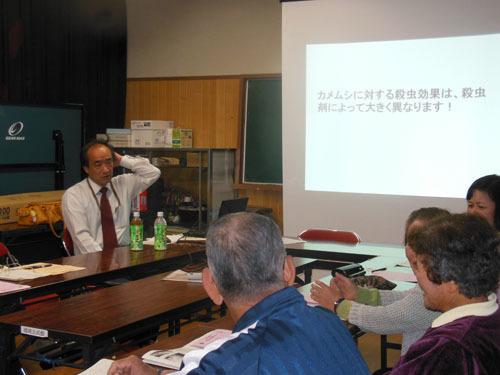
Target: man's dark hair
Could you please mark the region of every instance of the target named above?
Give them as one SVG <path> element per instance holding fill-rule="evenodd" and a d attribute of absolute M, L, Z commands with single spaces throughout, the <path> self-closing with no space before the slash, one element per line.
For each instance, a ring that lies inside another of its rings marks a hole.
<path fill-rule="evenodd" d="M 427 222 L 438 217 L 451 214 L 448 210 L 436 207 L 424 207 L 411 212 L 406 222 L 405 229 L 405 235 L 404 242 L 406 245 L 408 238 L 408 230 L 411 225 L 417 220 L 421 220 L 422 221 Z"/>
<path fill-rule="evenodd" d="M 286 253 L 279 228 L 271 218 L 253 213 L 241 212 L 223 216 L 210 226 L 207 236 L 206 250 L 208 264 L 220 293 L 225 298 L 232 301 L 250 301 L 269 291 L 285 287 L 285 283 L 283 279 L 283 271 Z"/>
<path fill-rule="evenodd" d="M 454 281 L 459 287 L 459 292 L 469 298 L 482 297 L 496 291 L 498 286 L 500 270 L 500 254 L 499 249 L 500 241 L 497 231 L 487 223 L 485 219 L 476 215 L 454 214 L 438 218 L 430 222 L 424 227 L 418 229 L 409 234 L 408 243 L 414 251 L 422 264 L 430 281 L 436 284 L 440 284 L 444 282 Z"/>
<path fill-rule="evenodd" d="M 114 161 L 114 154 L 115 152 L 113 147 L 106 142 L 108 141 L 98 140 L 94 139 L 84 145 L 80 153 L 80 157 L 81 165 L 87 167 L 89 166 L 88 151 L 90 148 L 96 145 L 102 145 L 106 147 L 110 150 L 112 157 Z"/>
<path fill-rule="evenodd" d="M 486 193 L 489 197 L 495 204 L 494 221 L 494 225 L 497 230 L 500 230 L 500 176 L 493 174 L 484 176 L 474 181 L 467 191 L 466 198 L 467 201 L 471 199 L 475 191 L 478 190 Z"/>

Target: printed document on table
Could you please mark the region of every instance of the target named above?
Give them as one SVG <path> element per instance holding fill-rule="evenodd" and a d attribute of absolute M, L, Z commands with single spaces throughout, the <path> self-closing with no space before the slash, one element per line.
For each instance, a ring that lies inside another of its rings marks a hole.
<path fill-rule="evenodd" d="M 372 271 L 383 268 L 393 267 L 405 259 L 404 256 L 399 257 L 378 256 L 363 262 L 361 264 L 366 272 Z"/>
<path fill-rule="evenodd" d="M 285 245 L 299 243 L 303 243 L 307 241 L 305 241 L 297 238 L 283 237 L 282 236 L 282 240 L 284 244 Z"/>
<path fill-rule="evenodd" d="M 11 283 L 10 282 L 0 281 L 0 294 L 3 294 L 20 290 L 28 289 L 32 286 L 27 285 Z"/>
<path fill-rule="evenodd" d="M 80 267 L 76 266 L 55 264 L 47 263 L 32 263 L 34 264 L 24 265 L 16 268 L 26 270 L 28 270 L 38 274 L 42 276 L 53 275 L 57 275 L 66 273 L 74 271 L 83 270 L 86 268 L 84 267 Z"/>
<path fill-rule="evenodd" d="M 394 281 L 418 282 L 414 274 L 412 273 L 405 272 L 383 271 L 376 271 L 378 272 L 373 272 L 372 275 L 380 276 L 388 280 L 393 281 Z"/>
<path fill-rule="evenodd" d="M 5 269 L 0 270 L 0 279 L 3 280 L 17 281 L 28 280 L 34 279 L 40 277 L 47 276 L 47 274 L 40 273 L 29 270 L 20 269 L 16 267 L 17 268 L 13 268 Z"/>
<path fill-rule="evenodd" d="M 208 345 L 231 334 L 231 330 L 221 329 L 215 329 L 202 336 L 199 338 L 180 348 L 165 350 L 153 350 L 149 351 L 142 356 L 144 362 L 152 365 L 179 370 L 181 366 L 184 355 L 193 350 L 205 348 Z"/>
<path fill-rule="evenodd" d="M 312 306 L 317 306 L 320 304 L 317 301 L 313 300 L 310 293 L 302 293 L 305 300 L 307 304 L 307 305 Z"/>
<path fill-rule="evenodd" d="M 405 267 L 411 267 L 409 262 L 407 259 L 397 264 L 398 266 Z"/>
<path fill-rule="evenodd" d="M 201 272 L 186 272 L 182 270 L 177 270 L 173 272 L 164 277 L 162 280 L 175 281 L 196 282 L 202 283 L 202 279 Z"/>
<path fill-rule="evenodd" d="M 101 359 L 91 367 L 80 373 L 80 375 L 102 375 L 107 374 L 108 371 L 111 365 L 114 361 L 109 359 Z"/>
<path fill-rule="evenodd" d="M 184 234 L 175 234 L 173 235 L 167 235 L 167 238 L 170 240 L 169 244 L 173 244 L 179 242 L 185 241 L 194 242 L 192 241 L 203 242 L 207 240 L 205 238 L 197 237 L 185 237 Z M 150 237 L 152 238 L 148 238 L 142 243 L 145 245 L 154 245 L 154 237 Z"/>

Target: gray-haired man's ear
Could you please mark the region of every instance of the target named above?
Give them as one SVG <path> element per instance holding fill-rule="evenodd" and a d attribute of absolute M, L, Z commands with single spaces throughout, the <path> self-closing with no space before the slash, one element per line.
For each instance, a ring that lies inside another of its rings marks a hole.
<path fill-rule="evenodd" d="M 285 261 L 283 274 L 283 278 L 287 286 L 292 286 L 294 283 L 295 278 L 296 274 L 295 266 L 294 266 L 292 257 L 290 256 L 286 256 Z"/>
<path fill-rule="evenodd" d="M 206 292 L 213 302 L 217 305 L 221 305 L 223 302 L 223 298 L 218 289 L 214 281 L 213 276 L 209 268 L 208 267 L 203 269 L 202 274 L 202 280 L 204 288 Z"/>

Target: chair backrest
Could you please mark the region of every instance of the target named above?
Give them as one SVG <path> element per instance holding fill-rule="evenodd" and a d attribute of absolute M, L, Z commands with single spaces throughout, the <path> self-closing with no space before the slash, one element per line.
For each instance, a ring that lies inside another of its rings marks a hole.
<path fill-rule="evenodd" d="M 6 246 L 1 242 L 0 243 L 0 256 L 4 256 L 9 254 L 9 252 Z"/>
<path fill-rule="evenodd" d="M 309 241 L 335 242 L 338 242 L 350 244 L 358 244 L 361 240 L 360 236 L 356 233 L 351 231 L 347 231 L 324 229 L 307 229 L 300 233 L 298 237 L 302 240 Z"/>
<path fill-rule="evenodd" d="M 63 232 L 62 241 L 63 246 L 68 256 L 70 256 L 74 255 L 74 246 L 73 241 L 69 232 L 66 227 Z"/>
<path fill-rule="evenodd" d="M 0 263 L 9 266 L 18 266 L 19 264 L 18 260 L 12 255 L 8 249 L 4 244 L 0 242 Z"/>

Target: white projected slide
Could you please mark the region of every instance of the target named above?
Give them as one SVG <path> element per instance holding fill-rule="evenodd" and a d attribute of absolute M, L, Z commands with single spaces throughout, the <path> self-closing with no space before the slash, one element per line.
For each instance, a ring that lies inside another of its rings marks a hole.
<path fill-rule="evenodd" d="M 477 177 L 498 171 L 500 166 L 500 34 L 412 40 L 327 44 L 309 44 L 306 48 L 306 135 L 305 189 L 311 191 L 381 194 L 391 195 L 463 198 L 468 187 Z"/>

